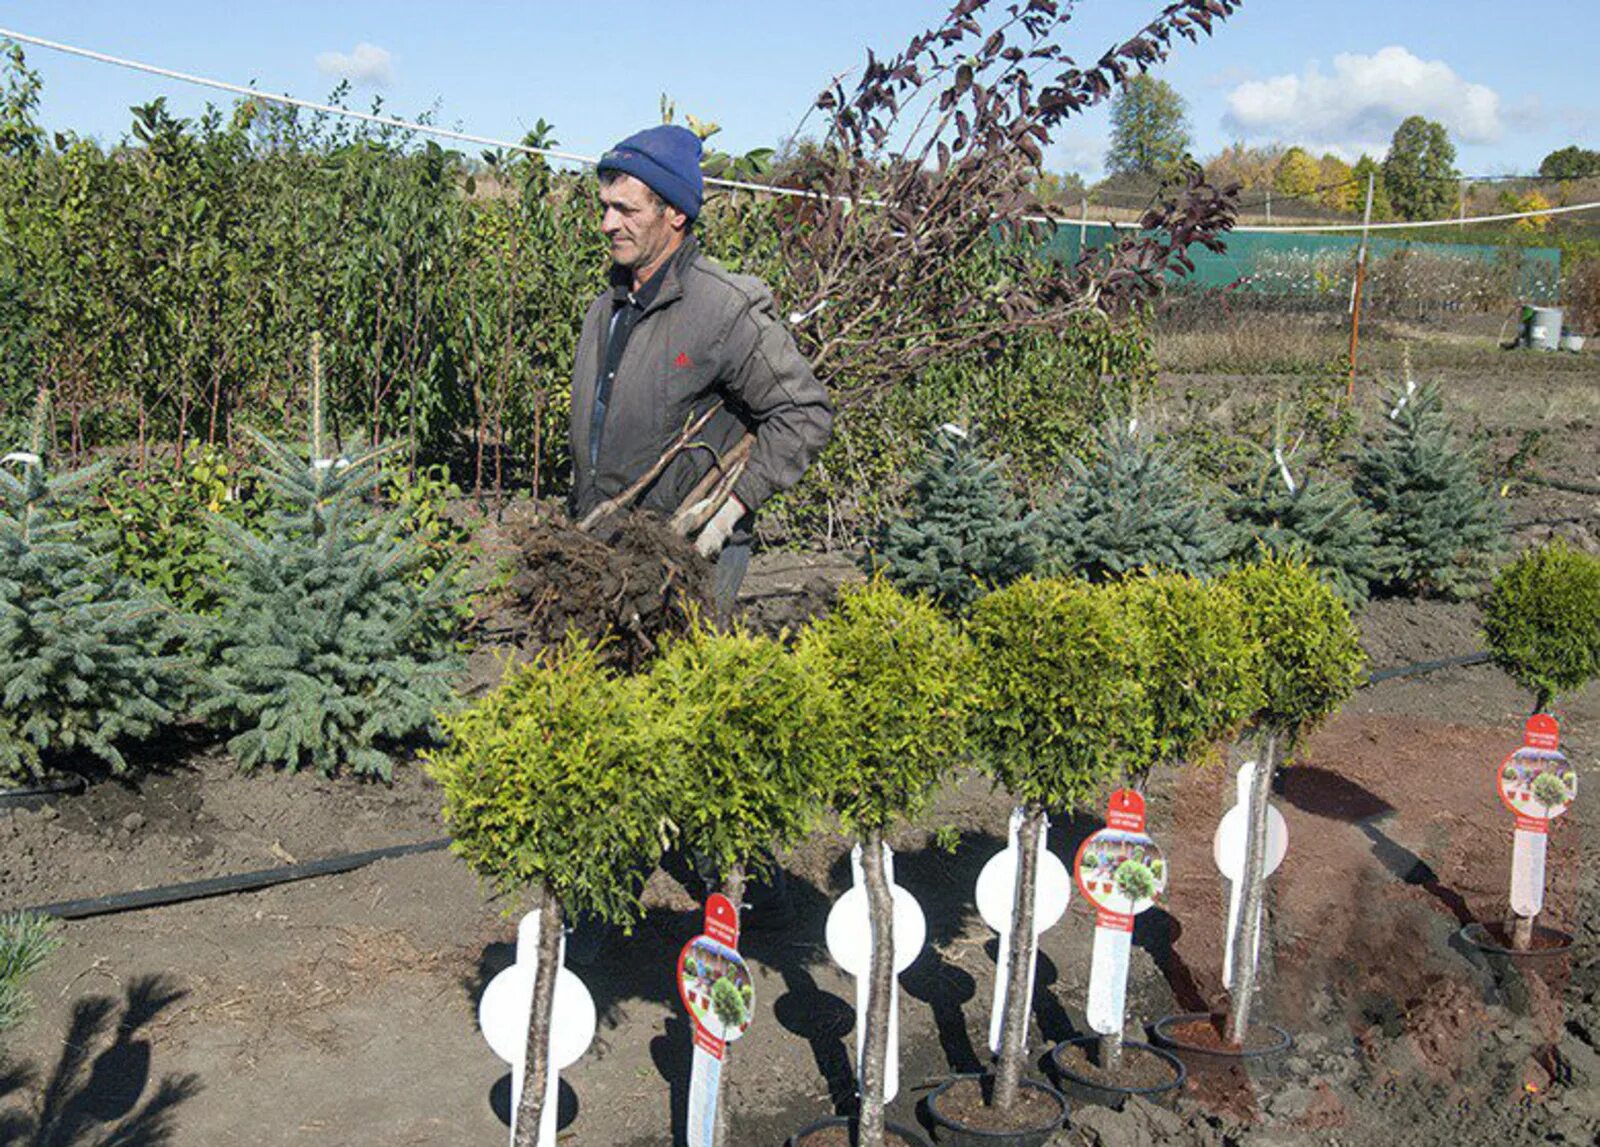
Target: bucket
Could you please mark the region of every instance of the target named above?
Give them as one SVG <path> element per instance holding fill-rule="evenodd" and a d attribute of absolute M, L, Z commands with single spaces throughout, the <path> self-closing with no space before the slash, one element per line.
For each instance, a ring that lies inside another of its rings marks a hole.
<path fill-rule="evenodd" d="M 1520 341 L 1522 346 L 1540 350 L 1554 351 L 1560 348 L 1563 314 L 1560 308 L 1543 307 L 1524 305 L 1522 309 L 1522 319 Z"/>
<path fill-rule="evenodd" d="M 1581 352 L 1586 341 L 1583 335 L 1573 332 L 1567 332 L 1562 335 L 1559 345 L 1561 350 L 1575 353 Z"/>

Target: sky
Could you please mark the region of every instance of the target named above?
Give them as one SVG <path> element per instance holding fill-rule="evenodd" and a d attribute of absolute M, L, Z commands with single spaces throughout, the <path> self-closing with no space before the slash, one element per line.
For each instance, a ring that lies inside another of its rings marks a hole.
<path fill-rule="evenodd" d="M 940 17 L 946 5 L 908 0 L 809 0 L 805 3 L 522 2 L 384 0 L 286 0 L 249 6 L 192 0 L 0 0 L 0 27 L 269 91 L 320 101 L 342 77 L 352 81 L 351 105 L 365 110 L 379 96 L 387 113 L 407 118 L 433 108 L 438 123 L 476 134 L 516 141 L 542 117 L 565 149 L 594 156 L 625 135 L 659 121 L 663 93 L 683 112 L 723 125 L 713 144 L 732 153 L 771 145 L 820 125 L 807 109 L 833 75 L 860 66 L 868 48 L 887 56 Z M 1589 0 L 1526 0 L 1509 7 L 1495 0 L 1246 0 L 1238 13 L 1197 45 L 1183 42 L 1156 72 L 1186 99 L 1197 156 L 1211 155 L 1232 141 L 1295 143 L 1353 159 L 1364 150 L 1380 157 L 1400 119 L 1417 113 L 1445 124 L 1458 149 L 1458 169 L 1471 176 L 1532 172 L 1548 152 L 1569 144 L 1600 149 L 1600 85 L 1593 80 Z M 171 110 L 188 117 L 233 97 L 32 47 L 27 57 L 45 81 L 40 118 L 44 126 L 114 143 L 128 132 L 129 107 L 165 95 Z M 1090 61 L 1157 13 L 1160 0 L 1081 0 L 1067 42 L 1069 52 Z M 1047 167 L 1099 178 L 1110 127 L 1104 106 L 1064 125 L 1046 154 Z"/>

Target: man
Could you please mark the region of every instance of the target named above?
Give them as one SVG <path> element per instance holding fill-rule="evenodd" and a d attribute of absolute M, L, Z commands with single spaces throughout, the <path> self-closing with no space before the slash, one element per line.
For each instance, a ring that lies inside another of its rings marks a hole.
<path fill-rule="evenodd" d="M 610 242 L 611 285 L 587 311 L 573 370 L 571 427 L 574 479 L 568 510 L 575 519 L 636 482 L 698 416 L 717 408 L 697 439 L 722 455 L 749 431 L 756 435 L 746 468 L 733 487 L 733 495 L 702 530 L 695 544 L 702 555 L 715 560 L 718 610 L 729 612 L 748 564 L 753 516 L 771 496 L 795 484 L 829 438 L 833 412 L 827 396 L 774 311 L 771 294 L 756 278 L 732 274 L 701 253 L 691 229 L 703 199 L 700 140 L 686 128 L 665 124 L 632 135 L 604 154 L 598 166 L 602 231 Z M 711 451 L 698 447 L 681 452 L 650 485 L 638 504 L 645 509 L 671 515 L 714 464 Z"/>

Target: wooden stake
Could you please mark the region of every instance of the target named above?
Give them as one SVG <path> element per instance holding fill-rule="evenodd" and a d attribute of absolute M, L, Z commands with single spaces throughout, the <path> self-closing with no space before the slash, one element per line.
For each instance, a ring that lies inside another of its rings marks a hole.
<path fill-rule="evenodd" d="M 1357 366 L 1358 335 L 1363 283 L 1375 182 L 1375 172 L 1369 172 L 1369 176 L 1360 246 L 1358 250 L 1358 256 L 1351 308 L 1352 321 L 1349 354 L 1350 364 L 1347 397 L 1353 397 L 1354 384 Z"/>

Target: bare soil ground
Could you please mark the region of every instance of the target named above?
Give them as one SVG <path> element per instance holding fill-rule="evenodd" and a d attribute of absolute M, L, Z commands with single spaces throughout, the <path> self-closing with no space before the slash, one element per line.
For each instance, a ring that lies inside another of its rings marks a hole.
<path fill-rule="evenodd" d="M 1361 691 L 1283 774 L 1275 800 L 1289 822 L 1290 853 L 1273 880 L 1261 1015 L 1296 1035 L 1289 1054 L 1243 1067 L 1190 1060 L 1191 1078 L 1176 1110 L 1078 1111 L 1060 1143 L 1593 1143 L 1600 1124 L 1600 852 L 1584 797 L 1600 744 L 1600 687 L 1563 702 L 1564 745 L 1583 776 L 1579 801 L 1552 834 L 1546 922 L 1575 934 L 1571 952 L 1535 960 L 1494 960 L 1459 942 L 1463 922 L 1499 919 L 1508 881 L 1512 823 L 1493 792 L 1494 767 L 1517 743 L 1529 700 L 1493 668 L 1480 666 L 1386 681 Z M 475 1028 L 475 1003 L 488 979 L 510 962 L 516 922 L 451 855 L 435 851 L 263 891 L 68 923 L 62 947 L 32 984 L 35 1014 L 6 1038 L 0 1066 L 0 1144 L 100 1147 L 474 1144 L 504 1142 L 508 1077 Z M 47 810 L 0 813 L 0 905 L 19 907 L 209 877 L 441 836 L 437 793 L 415 768 L 397 767 L 393 786 L 271 774 L 244 777 L 213 744 L 174 742 L 149 755 L 136 782 L 104 782 Z M 822 832 L 784 858 L 798 917 L 788 930 L 746 932 L 757 1003 L 751 1033 L 730 1052 L 731 1143 L 774 1147 L 799 1126 L 850 1104 L 854 986 L 826 957 L 822 922 L 849 880 L 845 841 Z M 563 1075 L 563 1145 L 641 1147 L 678 1141 L 685 1116 L 690 1034 L 671 980 L 674 957 L 698 926 L 698 887 L 681 864 L 651 878 L 648 917 L 580 973 L 600 1006 L 600 1032 L 587 1055 Z M 973 775 L 952 786 L 927 822 L 897 838 L 897 875 L 928 913 L 929 945 L 902 980 L 902 1090 L 891 1117 L 912 1124 L 920 1098 L 950 1073 L 983 1067 L 995 943 L 970 902 L 978 870 L 1003 843 L 1007 801 Z M 1232 792 L 1225 770 L 1163 774 L 1150 787 L 1152 830 L 1170 855 L 1174 878 L 1166 904 L 1138 918 L 1128 1011 L 1145 1022 L 1218 1003 L 1224 887 L 1211 862 L 1210 836 Z M 1468 350 L 1437 368 L 1495 443 L 1546 429 L 1541 471 L 1600 482 L 1600 355 L 1578 364 L 1480 356 Z M 1380 600 L 1362 615 L 1363 636 L 1376 668 L 1475 651 L 1481 645 L 1471 604 Z M 1037 1051 L 1082 1031 L 1093 917 L 1078 901 L 1043 939 L 1035 1013 Z M 743 596 L 750 617 L 773 629 L 811 613 L 854 568 L 844 556 L 760 554 Z M 1524 542 L 1556 530 L 1592 547 L 1600 532 L 1594 496 L 1516 485 L 1510 513 Z M 1068 858 L 1099 819 L 1060 817 L 1049 843 Z M 1280 378 L 1180 379 L 1221 392 L 1278 385 Z M 960 831 L 954 853 L 933 846 L 938 827 Z"/>

